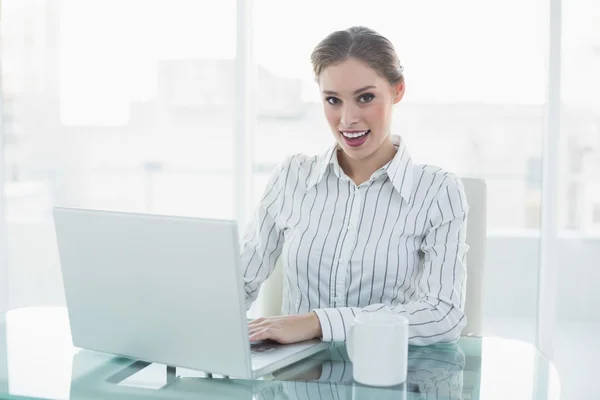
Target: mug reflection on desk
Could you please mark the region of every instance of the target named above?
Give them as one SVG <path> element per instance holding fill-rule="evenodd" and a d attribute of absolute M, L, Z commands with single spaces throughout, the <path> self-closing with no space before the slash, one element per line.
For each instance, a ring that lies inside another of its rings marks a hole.
<path fill-rule="evenodd" d="M 407 385 L 405 383 L 401 385 L 393 387 L 370 387 L 357 384 L 353 385 L 351 397 L 344 397 L 353 400 L 366 400 L 370 399 L 383 400 L 407 400 Z"/>
<path fill-rule="evenodd" d="M 463 386 L 463 371 L 465 363 L 465 355 L 457 344 L 431 347 L 410 347 L 408 359 L 408 371 L 407 380 L 404 384 L 387 388 L 374 388 L 353 382 L 352 364 L 349 360 L 347 354 L 342 346 L 334 347 L 327 356 L 328 360 L 316 365 L 312 365 L 301 373 L 295 376 L 289 377 L 271 390 L 259 395 L 258 399 L 300 399 L 304 400 L 315 399 L 321 400 L 332 399 L 368 399 L 387 400 L 420 399 L 457 400 L 462 398 Z"/>

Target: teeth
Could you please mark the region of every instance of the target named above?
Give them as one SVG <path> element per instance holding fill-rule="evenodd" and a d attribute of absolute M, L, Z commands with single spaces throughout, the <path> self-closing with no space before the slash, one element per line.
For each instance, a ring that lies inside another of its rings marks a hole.
<path fill-rule="evenodd" d="M 348 132 L 342 132 L 343 135 L 348 138 L 357 138 L 362 136 L 366 134 L 369 130 L 364 130 L 366 131 L 352 133 Z"/>

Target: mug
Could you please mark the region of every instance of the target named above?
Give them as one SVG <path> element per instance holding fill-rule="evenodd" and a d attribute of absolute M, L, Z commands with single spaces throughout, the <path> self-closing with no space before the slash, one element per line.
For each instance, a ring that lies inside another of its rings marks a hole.
<path fill-rule="evenodd" d="M 405 382 L 407 377 L 409 322 L 404 316 L 392 313 L 388 308 L 375 312 L 364 312 L 355 317 L 353 326 L 350 327 L 346 345 L 349 357 L 353 365 L 353 377 L 356 382 L 371 386 L 392 386 L 399 385 Z"/>

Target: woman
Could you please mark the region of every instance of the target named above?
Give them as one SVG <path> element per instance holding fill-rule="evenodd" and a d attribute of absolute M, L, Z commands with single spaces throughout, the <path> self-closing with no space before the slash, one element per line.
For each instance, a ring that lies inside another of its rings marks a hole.
<path fill-rule="evenodd" d="M 242 256 L 247 308 L 256 298 L 261 284 L 274 269 L 276 259 L 281 255 L 284 268 L 284 296 L 281 317 L 258 319 L 249 324 L 250 341 L 270 339 L 283 343 L 291 343 L 318 337 L 326 341 L 343 341 L 354 318 L 359 312 L 379 312 L 385 308 L 406 317 L 410 321 L 409 342 L 416 345 L 455 341 L 466 323 L 464 308 L 466 272 L 465 256 L 467 249 L 465 242 L 468 207 L 461 181 L 435 166 L 413 164 L 402 138 L 390 134 L 393 106 L 402 100 L 405 90 L 403 71 L 393 45 L 384 37 L 367 28 L 354 27 L 328 35 L 314 50 L 311 56 L 315 77 L 322 95 L 324 112 L 336 142 L 327 152 L 318 156 L 294 155 L 286 159 L 273 173 L 245 238 Z"/>

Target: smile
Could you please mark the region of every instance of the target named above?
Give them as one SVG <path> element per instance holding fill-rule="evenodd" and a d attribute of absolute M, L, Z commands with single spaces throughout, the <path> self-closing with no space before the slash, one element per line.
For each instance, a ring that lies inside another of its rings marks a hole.
<path fill-rule="evenodd" d="M 363 131 L 341 131 L 342 135 L 348 138 L 352 139 L 361 137 L 365 135 L 371 131 L 369 130 L 365 130 Z"/>
<path fill-rule="evenodd" d="M 343 139 L 347 146 L 355 148 L 362 146 L 367 140 L 370 134 L 370 130 L 366 130 L 362 131 L 340 131 L 342 135 Z"/>

